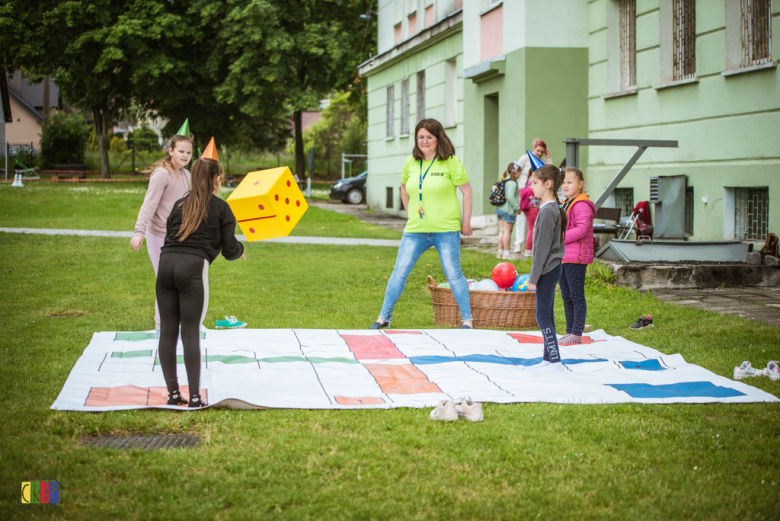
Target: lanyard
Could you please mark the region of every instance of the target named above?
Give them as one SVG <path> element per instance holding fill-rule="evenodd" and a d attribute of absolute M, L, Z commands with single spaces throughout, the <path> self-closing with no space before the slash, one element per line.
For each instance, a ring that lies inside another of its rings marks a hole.
<path fill-rule="evenodd" d="M 428 172 L 435 162 L 437 157 L 435 154 L 434 158 L 429 166 L 426 170 L 424 175 L 422 171 L 423 159 L 420 160 L 420 170 L 419 185 L 418 192 L 420 205 L 418 210 L 421 220 L 424 216 L 424 212 L 422 209 L 422 185 L 425 178 Z"/>

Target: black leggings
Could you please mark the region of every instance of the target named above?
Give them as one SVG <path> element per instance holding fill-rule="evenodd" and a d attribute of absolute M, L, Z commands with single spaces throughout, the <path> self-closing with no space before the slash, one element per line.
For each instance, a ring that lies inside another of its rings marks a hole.
<path fill-rule="evenodd" d="M 561 293 L 563 299 L 566 322 L 566 333 L 578 336 L 582 336 L 586 322 L 587 308 L 584 289 L 587 268 L 587 264 L 569 263 L 563 264 L 561 277 L 559 282 Z"/>
<path fill-rule="evenodd" d="M 186 371 L 188 376 L 190 396 L 199 396 L 201 360 L 200 345 L 200 326 L 205 316 L 208 304 L 208 261 L 199 256 L 183 253 L 168 253 L 161 254 L 156 285 L 156 294 L 160 312 L 161 324 L 159 347 L 160 362 L 169 392 L 178 389 L 176 349 L 180 324 Z"/>
<path fill-rule="evenodd" d="M 537 297 L 536 317 L 537 323 L 543 335 L 544 347 L 543 359 L 554 363 L 561 362 L 557 340 L 554 316 L 554 307 L 555 291 L 562 269 L 560 264 L 553 269 L 540 277 L 537 283 L 536 299 Z"/>

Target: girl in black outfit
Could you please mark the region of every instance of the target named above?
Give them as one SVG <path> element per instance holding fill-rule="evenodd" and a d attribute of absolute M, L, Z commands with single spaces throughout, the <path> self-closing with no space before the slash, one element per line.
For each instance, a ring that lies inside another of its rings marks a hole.
<path fill-rule="evenodd" d="M 205 317 L 208 304 L 208 267 L 221 252 L 227 260 L 246 259 L 243 246 L 235 238 L 236 220 L 228 204 L 218 197 L 222 173 L 221 165 L 217 160 L 200 158 L 192 167 L 190 193 L 175 203 L 167 222 L 167 233 L 161 253 L 156 289 L 161 319 L 159 350 L 160 362 L 168 390 L 168 405 L 188 405 L 191 409 L 208 406 L 200 397 L 200 325 Z M 185 363 L 189 384 L 190 402 L 182 397 L 178 386 L 176 352 L 180 324 Z"/>

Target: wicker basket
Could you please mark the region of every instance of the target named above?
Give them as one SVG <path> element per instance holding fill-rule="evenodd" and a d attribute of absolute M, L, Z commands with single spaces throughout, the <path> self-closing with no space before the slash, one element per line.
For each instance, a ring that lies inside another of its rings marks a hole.
<path fill-rule="evenodd" d="M 470 304 L 475 328 L 486 329 L 500 328 L 519 329 L 529 329 L 537 327 L 535 316 L 536 308 L 536 292 L 470 291 Z M 457 303 L 450 289 L 438 287 L 433 277 L 428 275 L 428 287 L 431 292 L 436 324 L 458 326 L 462 325 L 462 320 Z"/>

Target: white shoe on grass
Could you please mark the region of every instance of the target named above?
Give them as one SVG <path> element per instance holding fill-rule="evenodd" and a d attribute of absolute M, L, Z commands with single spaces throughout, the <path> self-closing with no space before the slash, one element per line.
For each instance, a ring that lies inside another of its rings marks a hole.
<path fill-rule="evenodd" d="M 773 380 L 777 380 L 780 379 L 780 367 L 777 361 L 770 361 L 767 366 L 765 371 L 768 377 Z"/>
<path fill-rule="evenodd" d="M 442 401 L 430 412 L 430 420 L 449 421 L 458 421 L 458 413 L 454 403 L 450 399 L 445 401 Z"/>
<path fill-rule="evenodd" d="M 754 377 L 763 375 L 768 374 L 768 370 L 759 370 L 752 367 L 750 361 L 744 361 L 740 366 L 734 368 L 734 374 L 733 378 L 736 380 L 740 380 L 747 377 Z"/>
<path fill-rule="evenodd" d="M 484 421 L 483 410 L 481 403 L 471 401 L 470 397 L 463 397 L 455 402 L 455 406 L 459 419 L 465 419 L 474 422 Z"/>
<path fill-rule="evenodd" d="M 500 249 L 497 252 L 496 258 L 499 259 L 505 258 L 504 257 L 505 251 Z"/>

